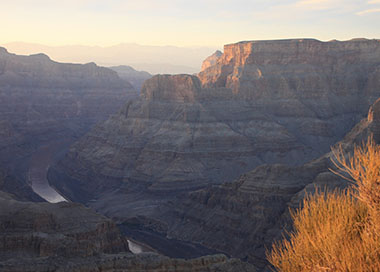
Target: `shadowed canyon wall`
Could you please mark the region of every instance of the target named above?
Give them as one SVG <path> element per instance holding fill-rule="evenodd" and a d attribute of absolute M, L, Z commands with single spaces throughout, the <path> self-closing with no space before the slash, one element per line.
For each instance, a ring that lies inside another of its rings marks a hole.
<path fill-rule="evenodd" d="M 20 175 L 19 179 L 25 179 L 22 175 L 25 159 L 29 155 L 43 144 L 52 141 L 65 141 L 72 142 L 86 132 L 97 122 L 105 120 L 130 98 L 136 96 L 137 93 L 128 82 L 119 78 L 116 72 L 106 68 L 99 67 L 93 63 L 83 65 L 58 63 L 50 60 L 48 56 L 41 54 L 26 56 L 21 56 L 8 53 L 5 48 L 0 48 L 0 167 L 9 168 L 11 173 Z"/>

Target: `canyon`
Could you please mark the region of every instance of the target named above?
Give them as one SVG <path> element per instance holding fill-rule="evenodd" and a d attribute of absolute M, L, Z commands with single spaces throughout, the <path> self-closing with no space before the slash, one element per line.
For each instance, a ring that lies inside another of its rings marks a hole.
<path fill-rule="evenodd" d="M 117 114 L 95 127 L 72 146 L 67 154 L 49 170 L 49 181 L 72 200 L 81 202 L 128 227 L 134 226 L 169 238 L 192 242 L 247 261 L 262 269 L 266 267 L 265 250 L 275 240 L 281 237 L 282 230 L 290 225 L 288 208 L 297 206 L 304 193 L 315 185 L 341 187 L 345 184 L 328 170 L 331 166 L 330 147 L 344 138 L 357 124 L 362 125 L 370 107 L 380 96 L 380 41 L 357 39 L 344 42 L 303 39 L 297 40 L 263 41 L 242 42 L 225 46 L 223 54 L 216 53 L 205 61 L 202 71 L 197 75 L 156 75 L 144 82 L 139 99 L 128 102 Z"/>
<path fill-rule="evenodd" d="M 92 63 L 83 65 L 56 63 L 44 54 L 21 56 L 9 53 L 2 47 L 0 53 L 0 120 L 1 124 L 0 173 L 0 227 L 1 231 L 0 256 L 0 271 L 118 271 L 122 270 L 135 271 L 210 271 L 232 271 L 236 266 L 242 271 L 256 271 L 253 266 L 236 259 L 230 259 L 223 255 L 216 255 L 187 259 L 187 260 L 165 257 L 148 246 L 128 239 L 119 229 L 115 222 L 81 205 L 72 202 L 49 184 L 46 173 L 51 164 L 64 154 L 69 146 L 97 123 L 107 119 L 111 115 L 117 113 L 120 106 L 137 96 L 137 92 L 127 79 L 136 79 L 141 81 L 138 74 L 120 76 L 115 72 Z M 137 254 L 132 254 L 130 248 Z M 151 75 L 142 74 L 146 77 Z"/>
<path fill-rule="evenodd" d="M 112 202 L 112 210 L 123 210 L 127 214 L 141 214 L 150 216 L 161 203 L 176 197 L 180 193 L 230 181 L 262 164 L 283 163 L 293 166 L 301 165 L 324 154 L 367 114 L 369 106 L 380 96 L 380 43 L 376 40 L 353 40 L 345 42 L 322 42 L 315 40 L 282 40 L 243 42 L 225 46 L 224 53 L 205 66 L 198 76 L 184 75 L 157 75 L 146 81 L 141 90 L 140 98 L 129 102 L 115 115 L 99 125 L 73 145 L 65 157 L 50 170 L 50 181 L 57 186 L 54 179 L 62 177 L 70 182 L 64 190 L 74 200 L 85 202 L 93 197 Z M 121 216 L 118 212 L 114 212 L 103 206 L 105 212 Z"/>
<path fill-rule="evenodd" d="M 130 98 L 137 96 L 137 93 L 129 82 L 119 77 L 116 72 L 106 68 L 100 67 L 93 63 L 82 65 L 57 63 L 44 54 L 39 54 L 28 56 L 21 56 L 9 53 L 5 48 L 0 48 L 0 163 L 0 167 L 9 175 L 17 177 L 19 185 L 28 188 L 25 184 L 27 172 L 28 158 L 42 146 L 51 142 L 58 141 L 66 142 L 64 149 L 89 130 L 96 123 L 105 120 Z M 18 190 L 14 183 L 7 188 L 14 194 L 22 194 L 23 190 Z M 29 192 L 29 198 L 34 194 Z"/>
<path fill-rule="evenodd" d="M 270 271 L 264 254 L 274 241 L 282 237 L 283 231 L 291 229 L 289 208 L 298 208 L 306 192 L 312 192 L 317 189 L 346 188 L 347 182 L 329 171 L 334 168 L 331 146 L 343 145 L 345 152 L 351 152 L 354 145 L 372 135 L 377 142 L 380 138 L 380 41 L 363 39 L 323 42 L 311 39 L 267 41 L 247 41 L 226 45 L 223 52 L 218 51 L 205 60 L 198 75 L 151 75 L 134 73 L 136 87 L 142 85 L 139 96 L 122 72 L 132 71 L 127 67 L 117 67 L 118 72 L 92 64 L 80 65 L 57 64 L 44 55 L 18 56 L 0 50 L 1 132 L 0 162 L 3 169 L 0 173 L 1 228 L 23 243 L 5 243 L 0 254 L 6 255 L 6 248 L 12 248 L 6 260 L 0 262 L 0 271 L 21 271 L 34 261 L 42 271 L 85 271 Z M 69 202 L 43 203 L 42 195 L 51 188 Z M 156 252 L 129 253 L 131 241 L 137 242 L 131 248 L 138 251 L 143 248 Z M 19 254 L 24 260 L 19 267 L 11 257 Z M 54 240 L 67 245 L 67 249 L 55 248 Z M 32 191 L 33 180 L 44 190 Z M 68 252 L 80 252 L 80 257 L 73 259 Z M 43 254 L 45 246 L 57 256 Z M 69 230 L 65 225 L 77 220 Z M 26 173 L 30 174 L 29 184 L 25 180 Z M 26 224 L 24 220 L 43 223 Z"/>

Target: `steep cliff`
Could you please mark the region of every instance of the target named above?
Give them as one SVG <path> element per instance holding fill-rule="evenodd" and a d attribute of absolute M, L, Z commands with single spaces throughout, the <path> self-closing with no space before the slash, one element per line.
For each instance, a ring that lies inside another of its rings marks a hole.
<path fill-rule="evenodd" d="M 169 76 L 165 75 L 153 77 L 145 82 L 139 99 L 124 106 L 120 112 L 95 128 L 72 147 L 66 157 L 52 170 L 51 180 L 74 198 L 86 202 L 85 192 L 88 198 L 103 196 L 110 190 L 112 195 L 104 198 L 114 203 L 112 208 L 99 200 L 99 208 L 116 215 L 124 207 L 132 207 L 137 212 L 149 213 L 150 208 L 182 191 L 187 191 L 232 180 L 262 164 L 271 163 L 285 163 L 291 165 L 300 165 L 327 152 L 332 144 L 340 140 L 367 112 L 369 107 L 380 94 L 380 42 L 376 40 L 355 40 L 343 42 L 322 42 L 315 40 L 280 40 L 243 42 L 225 46 L 224 53 L 200 73 L 199 77 L 184 75 Z M 134 190 L 150 194 L 138 199 L 139 204 L 130 204 Z M 68 180 L 67 185 L 61 185 L 57 180 Z M 127 201 L 122 194 L 130 194 Z M 80 195 L 74 193 L 82 189 Z"/>
<path fill-rule="evenodd" d="M 83 193 L 77 193 L 79 188 L 93 196 L 124 185 L 128 193 L 133 186 L 139 187 L 138 191 L 159 195 L 163 192 L 172 192 L 165 197 L 171 197 L 175 192 L 203 187 L 211 183 L 220 183 L 231 179 L 266 161 L 278 160 L 283 162 L 304 154 L 303 146 L 297 143 L 295 138 L 281 125 L 258 113 L 244 101 L 234 101 L 230 89 L 202 89 L 198 77 L 186 75 L 160 75 L 147 80 L 142 87 L 140 99 L 129 103 L 116 115 L 96 127 L 82 139 L 74 144 L 64 159 L 52 171 L 56 174 L 50 176 L 50 181 L 64 190 L 75 199 L 83 201 Z M 57 180 L 67 180 L 65 187 Z M 69 183 L 76 189 L 67 190 Z M 158 197 L 162 201 L 166 198 Z"/>

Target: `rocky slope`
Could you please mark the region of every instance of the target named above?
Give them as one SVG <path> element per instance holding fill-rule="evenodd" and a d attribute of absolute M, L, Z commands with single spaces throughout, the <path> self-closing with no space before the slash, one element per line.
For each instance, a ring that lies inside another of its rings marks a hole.
<path fill-rule="evenodd" d="M 19 175 L 24 171 L 20 168 L 24 163 L 26 157 L 43 143 L 59 139 L 72 141 L 86 132 L 97 122 L 105 120 L 130 98 L 137 95 L 131 84 L 120 78 L 115 71 L 105 68 L 99 67 L 93 63 L 83 65 L 77 64 L 62 64 L 50 60 L 48 56 L 41 54 L 26 56 L 21 56 L 9 53 L 5 48 L 0 48 L 0 162 L 2 167 L 10 169 L 11 174 Z"/>
<path fill-rule="evenodd" d="M 225 46 L 224 53 L 199 74 L 199 78 L 187 75 L 156 76 L 146 81 L 142 89 L 140 99 L 125 105 L 119 113 L 94 129 L 72 147 L 66 157 L 52 171 L 50 180 L 60 187 L 58 180 L 66 180 L 63 190 L 72 197 L 85 202 L 94 196 L 103 198 L 104 202 L 99 200 L 97 208 L 115 215 L 125 207 L 133 207 L 135 213 L 150 213 L 143 206 L 154 207 L 164 199 L 160 194 L 168 198 L 182 191 L 187 191 L 232 180 L 264 163 L 284 163 L 292 165 L 300 165 L 327 152 L 332 144 L 341 139 L 367 112 L 370 105 L 380 94 L 380 42 L 376 40 L 355 40 L 344 42 L 322 42 L 315 40 L 282 40 L 243 42 Z M 133 191 L 145 192 L 149 195 L 133 196 Z M 113 195 L 104 196 L 108 189 Z M 112 207 L 105 205 L 109 201 L 113 202 Z M 121 188 L 116 194 L 115 188 Z"/>

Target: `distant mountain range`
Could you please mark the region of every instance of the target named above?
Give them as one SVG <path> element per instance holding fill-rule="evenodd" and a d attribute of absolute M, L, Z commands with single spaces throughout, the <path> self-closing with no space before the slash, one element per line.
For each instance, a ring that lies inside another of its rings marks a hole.
<path fill-rule="evenodd" d="M 67 46 L 49 46 L 37 44 L 20 42 L 11 42 L 13 43 L 0 44 L 13 53 L 30 55 L 28 54 L 44 53 L 48 55 L 53 59 L 60 62 L 67 62 L 82 63 L 95 62 L 99 65 L 106 66 L 111 66 L 128 65 L 132 66 L 136 69 L 146 71 L 152 74 L 156 74 L 199 73 L 202 62 L 206 57 L 215 52 L 217 48 L 203 47 L 193 47 L 157 46 L 148 46 L 130 43 L 117 45 L 108 47 L 90 46 L 73 45 Z"/>

